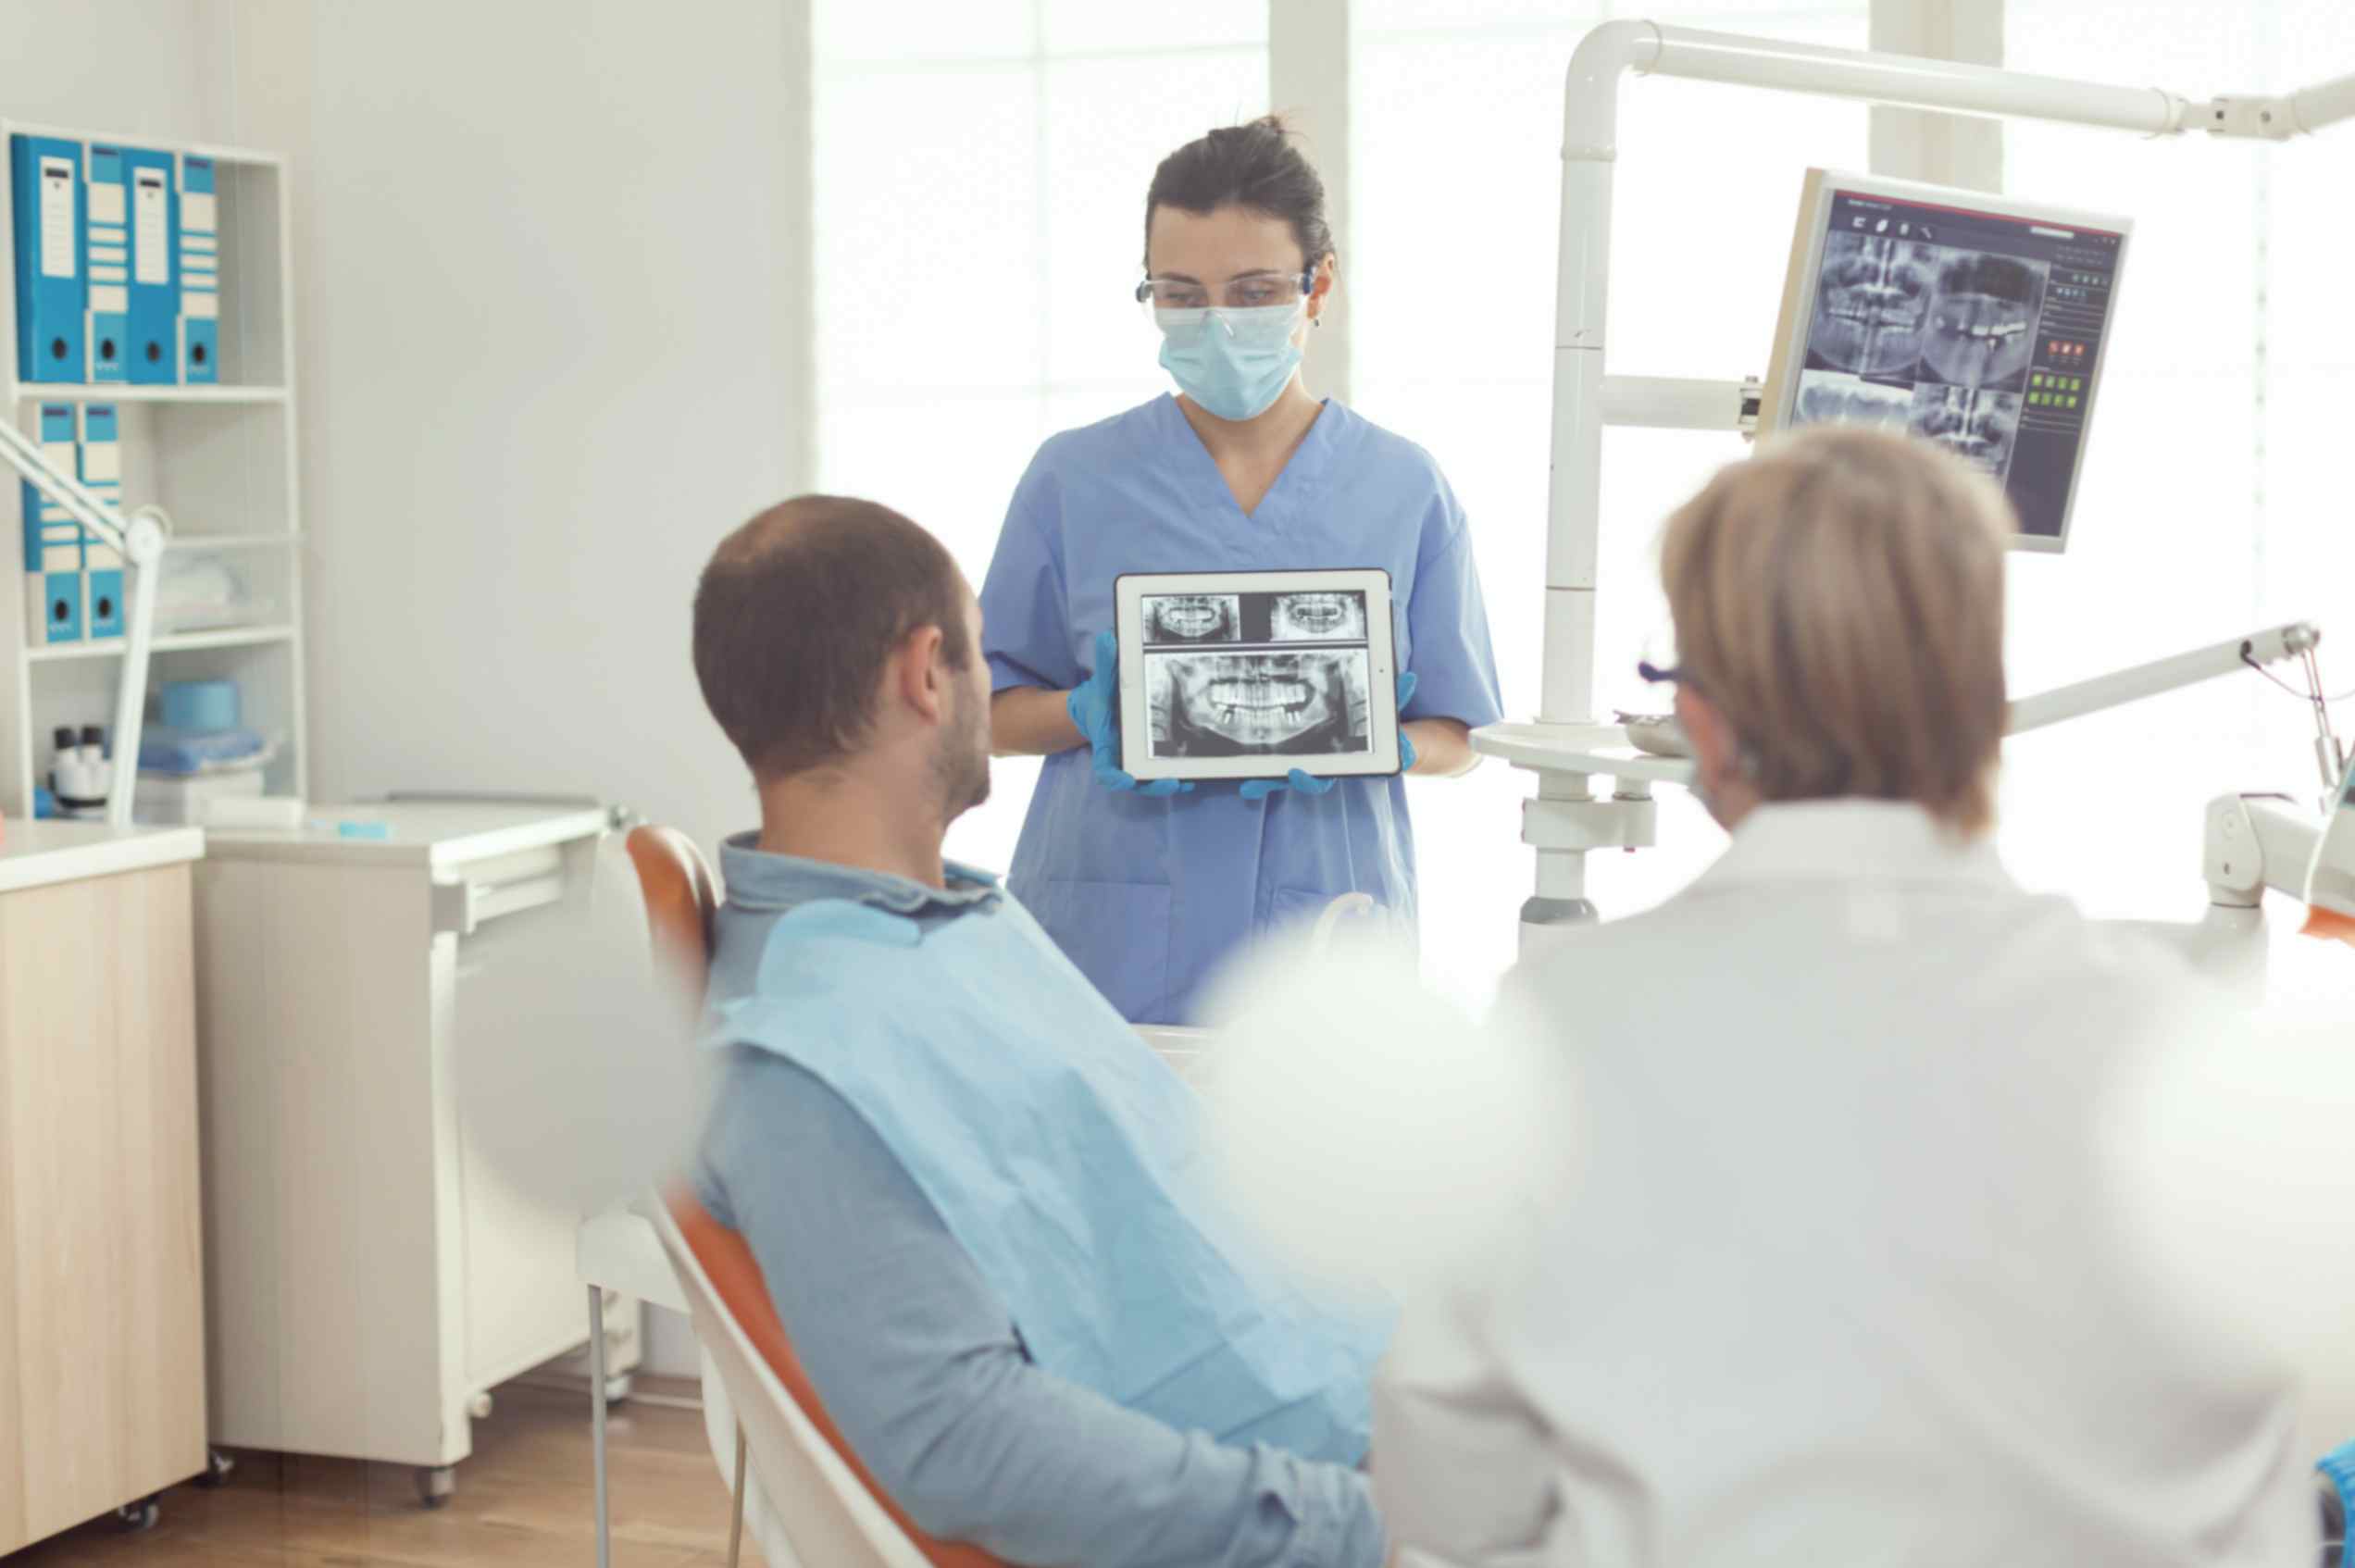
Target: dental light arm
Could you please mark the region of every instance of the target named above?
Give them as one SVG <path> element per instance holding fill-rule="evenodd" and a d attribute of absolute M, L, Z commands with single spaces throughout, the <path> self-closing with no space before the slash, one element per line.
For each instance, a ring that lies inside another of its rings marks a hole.
<path fill-rule="evenodd" d="M 2203 869 L 2212 903 L 2232 908 L 2255 908 L 2269 889 L 2306 902 L 2324 841 L 2325 825 L 2278 796 L 2230 795 L 2212 802 L 2208 814 Z"/>
<path fill-rule="evenodd" d="M 111 734 L 116 765 L 106 820 L 116 828 L 131 826 L 156 607 L 155 575 L 168 541 L 169 519 L 159 507 L 141 506 L 125 515 L 105 504 L 74 477 L 58 472 L 37 444 L 8 419 L 0 419 L 0 454 L 30 483 L 67 511 L 80 526 L 121 554 L 128 566 L 126 589 L 128 621 L 126 644 Z"/>
<path fill-rule="evenodd" d="M 2248 667 L 2299 658 L 2311 664 L 2322 634 L 2312 624 L 2301 621 L 2086 680 L 2012 703 L 2008 733 L 2018 734 L 2235 673 Z M 2318 744 L 2326 789 L 2335 788 L 2345 765 L 2329 728 L 2326 711 L 2317 700 Z"/>
<path fill-rule="evenodd" d="M 2303 662 L 2317 724 L 2316 753 L 2328 796 L 2321 818 L 2280 796 L 2228 794 L 2212 803 L 2207 813 L 2203 863 L 2213 918 L 2201 930 L 2210 940 L 2228 932 L 2262 933 L 2262 927 L 2228 912 L 2258 910 L 2269 889 L 2310 905 L 2313 924 L 2355 921 L 2355 790 L 2351 790 L 2346 756 L 2332 728 L 2315 653 L 2322 637 L 2318 628 L 2303 621 L 2080 682 L 2012 703 L 2009 733 L 2017 734 L 2259 666 L 2296 659 Z"/>

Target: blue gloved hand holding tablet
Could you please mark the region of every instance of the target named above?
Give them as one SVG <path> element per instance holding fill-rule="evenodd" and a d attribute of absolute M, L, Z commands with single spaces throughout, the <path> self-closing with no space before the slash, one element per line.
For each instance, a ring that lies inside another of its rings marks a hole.
<path fill-rule="evenodd" d="M 1099 784 L 1109 790 L 1135 792 L 1156 799 L 1193 790 L 1193 783 L 1169 778 L 1143 783 L 1121 768 L 1118 716 L 1118 640 L 1113 631 L 1099 632 L 1093 644 L 1094 665 L 1087 679 L 1067 695 L 1066 711 L 1092 751 L 1092 770 Z"/>

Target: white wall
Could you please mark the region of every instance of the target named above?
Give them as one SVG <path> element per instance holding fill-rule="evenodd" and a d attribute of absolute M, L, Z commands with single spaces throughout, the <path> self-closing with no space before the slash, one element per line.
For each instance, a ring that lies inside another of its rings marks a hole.
<path fill-rule="evenodd" d="M 685 828 L 705 844 L 755 818 L 744 771 L 703 709 L 690 662 L 691 592 L 716 541 L 758 508 L 807 486 L 807 249 L 806 7 L 791 0 L 704 0 L 686 7 L 566 0 L 316 6 L 279 0 L 196 0 L 218 140 L 284 150 L 293 159 L 313 793 L 322 800 L 420 788 L 594 794 Z M 692 1371 L 692 1338 L 667 1320 L 649 1338 L 656 1370 Z"/>
<path fill-rule="evenodd" d="M 6 10 L 6 48 L 0 48 L 0 111 L 11 118 L 158 138 L 218 139 L 202 57 L 200 16 L 195 4 L 157 5 L 146 0 L 19 0 Z"/>
<path fill-rule="evenodd" d="M 805 11 L 779 0 L 706 0 L 687 8 L 567 0 L 311 6 L 269 0 L 196 0 L 217 25 L 218 135 L 288 151 L 293 159 L 303 506 L 306 522 L 313 793 L 323 800 L 407 788 L 579 792 L 625 803 L 710 840 L 754 818 L 743 770 L 703 710 L 689 663 L 690 604 L 696 573 L 723 532 L 805 482 L 803 384 L 806 142 L 793 81 L 807 43 Z"/>

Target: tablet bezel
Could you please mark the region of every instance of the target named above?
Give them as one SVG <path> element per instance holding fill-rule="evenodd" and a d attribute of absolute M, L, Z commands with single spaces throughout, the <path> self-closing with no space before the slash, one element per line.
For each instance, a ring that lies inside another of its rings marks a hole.
<path fill-rule="evenodd" d="M 1115 582 L 1115 620 L 1118 649 L 1122 767 L 1140 781 L 1281 778 L 1297 767 L 1321 778 L 1381 777 L 1401 773 L 1397 688 L 1398 672 L 1390 575 L 1381 567 L 1279 571 L 1223 571 L 1121 575 Z M 1372 745 L 1366 753 L 1169 759 L 1153 757 L 1145 685 L 1142 601 L 1145 596 L 1270 591 L 1358 591 L 1366 597 L 1369 674 L 1368 705 Z"/>

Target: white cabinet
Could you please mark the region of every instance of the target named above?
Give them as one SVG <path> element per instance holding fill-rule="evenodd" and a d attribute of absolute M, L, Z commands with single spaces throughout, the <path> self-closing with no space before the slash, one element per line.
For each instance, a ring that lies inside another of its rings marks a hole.
<path fill-rule="evenodd" d="M 478 1393 L 583 1344 L 587 1317 L 572 1256 L 578 1215 L 539 1205 L 471 1154 L 453 1081 L 455 1033 L 471 989 L 497 958 L 500 935 L 585 894 L 608 814 L 600 809 L 448 801 L 312 808 L 318 827 L 286 832 L 213 830 L 197 877 L 198 1030 L 202 1073 L 212 1437 L 223 1445 L 362 1458 L 443 1472 L 471 1452 L 469 1408 Z M 634 1307 L 607 1316 L 611 1372 L 628 1373 L 640 1356 Z M 337 821 L 381 827 L 382 839 L 340 837 Z"/>

